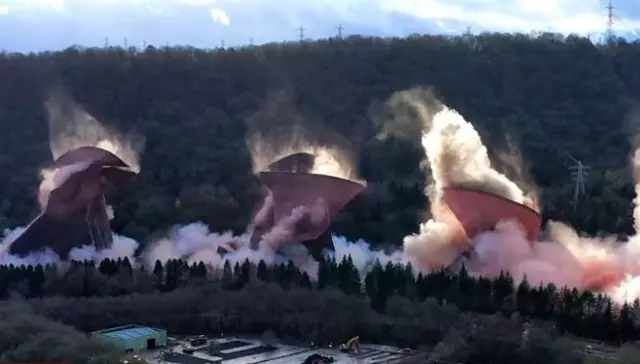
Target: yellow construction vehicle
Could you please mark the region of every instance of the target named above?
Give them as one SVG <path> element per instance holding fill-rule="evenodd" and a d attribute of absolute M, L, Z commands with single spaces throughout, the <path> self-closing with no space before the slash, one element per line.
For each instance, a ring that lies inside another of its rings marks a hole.
<path fill-rule="evenodd" d="M 359 336 L 354 336 L 345 343 L 341 344 L 339 348 L 341 352 L 348 353 L 354 352 L 357 353 L 360 351 L 359 338 Z"/>

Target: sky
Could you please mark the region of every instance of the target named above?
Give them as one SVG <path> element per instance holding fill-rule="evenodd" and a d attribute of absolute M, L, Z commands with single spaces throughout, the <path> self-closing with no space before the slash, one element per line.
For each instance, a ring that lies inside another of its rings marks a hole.
<path fill-rule="evenodd" d="M 448 34 L 461 34 L 468 30 L 475 34 L 484 31 L 515 32 L 548 31 L 568 34 L 575 33 L 600 38 L 607 27 L 607 0 L 302 0 L 0 0 L 0 49 L 12 52 L 25 52 L 63 49 L 73 45 L 86 47 L 112 45 L 143 47 L 147 45 L 189 45 L 201 48 L 210 48 L 297 40 L 301 35 L 306 39 L 326 38 L 340 33 L 344 36 L 356 34 L 380 36 L 405 36 L 413 33 Z M 634 39 L 640 32 L 640 0 L 613 0 L 616 34 Z"/>

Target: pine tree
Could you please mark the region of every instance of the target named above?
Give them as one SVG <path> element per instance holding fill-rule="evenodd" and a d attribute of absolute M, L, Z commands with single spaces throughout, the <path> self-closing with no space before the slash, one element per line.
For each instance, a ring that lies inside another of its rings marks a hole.
<path fill-rule="evenodd" d="M 233 278 L 233 270 L 232 270 L 230 262 L 227 260 L 224 265 L 223 267 L 223 271 L 222 280 L 225 281 L 231 281 Z"/>
<path fill-rule="evenodd" d="M 265 261 L 264 260 L 260 260 L 260 261 L 257 268 L 257 279 L 264 282 L 269 282 L 269 271 Z"/>

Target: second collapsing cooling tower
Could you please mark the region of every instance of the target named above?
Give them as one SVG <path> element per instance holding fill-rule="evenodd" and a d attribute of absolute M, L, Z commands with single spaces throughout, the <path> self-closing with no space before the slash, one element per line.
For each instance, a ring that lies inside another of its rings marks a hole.
<path fill-rule="evenodd" d="M 534 242 L 540 229 L 541 223 L 541 214 L 527 206 L 502 197 L 478 191 L 462 188 L 452 188 L 444 188 L 444 200 L 451 213 L 445 218 L 449 224 L 457 225 L 460 238 L 471 240 L 477 235 L 485 231 L 492 230 L 500 220 L 516 220 L 524 230 L 526 239 Z"/>
<path fill-rule="evenodd" d="M 50 179 L 54 180 L 53 186 L 41 185 L 40 198 L 42 212 L 10 246 L 10 253 L 22 256 L 48 248 L 56 252 L 62 259 L 66 259 L 71 248 L 88 245 L 100 250 L 110 247 L 113 239 L 104 194 L 109 187 L 129 181 L 136 173 L 116 155 L 101 148 L 85 146 L 70 150 L 55 160 L 52 169 L 56 175 Z"/>
<path fill-rule="evenodd" d="M 307 153 L 297 153 L 282 159 L 272 164 L 266 172 L 258 173 L 257 177 L 271 192 L 272 206 L 262 220 L 256 223 L 251 241 L 253 249 L 257 248 L 261 237 L 279 223 L 295 214 L 295 209 L 303 209 L 302 217 L 297 222 L 293 233 L 288 243 L 300 243 L 304 245 L 315 259 L 319 259 L 324 249 L 334 249 L 329 229 L 333 218 L 343 209 L 345 205 L 363 191 L 365 187 L 363 183 L 331 176 L 309 173 L 313 168 L 315 157 Z"/>

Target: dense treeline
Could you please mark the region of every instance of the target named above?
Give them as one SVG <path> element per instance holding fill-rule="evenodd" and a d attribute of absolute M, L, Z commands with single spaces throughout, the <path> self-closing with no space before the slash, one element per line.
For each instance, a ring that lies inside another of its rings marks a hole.
<path fill-rule="evenodd" d="M 295 125 L 306 129 L 319 143 L 344 143 L 345 135 L 357 156 L 358 173 L 369 182 L 366 192 L 335 220 L 333 230 L 350 238 L 363 238 L 372 243 L 399 243 L 402 237 L 416 229 L 429 203 L 423 196 L 425 177 L 419 166 L 423 150 L 402 139 L 378 140 L 373 104 L 389 97 L 393 92 L 419 85 L 431 86 L 445 103 L 476 124 L 501 168 L 517 172 L 499 153 L 509 148 L 504 136 L 512 137 L 541 192 L 545 217 L 569 221 L 585 232 L 630 233 L 633 225 L 629 211 L 634 193 L 628 166 L 635 102 L 640 90 L 640 44 L 620 40 L 602 47 L 576 36 L 485 34 L 471 37 L 416 36 L 403 39 L 352 37 L 346 39 L 211 51 L 188 48 L 108 49 L 71 49 L 56 53 L 0 55 L 0 169 L 7 172 L 0 174 L 0 228 L 26 224 L 35 214 L 39 167 L 51 160 L 43 102 L 49 89 L 62 84 L 78 103 L 114 129 L 133 130 L 147 138 L 140 175 L 134 183 L 107 196 L 115 208 L 114 230 L 142 241 L 165 232 L 170 225 L 202 221 L 215 231 L 244 229 L 260 192 L 251 170 L 250 154 L 245 142 L 250 126 L 286 135 Z M 3 302 L 1 332 L 16 332 L 15 336 L 0 335 L 0 361 L 14 360 L 87 362 L 88 352 L 100 353 L 91 362 L 109 362 L 112 353 L 80 339 L 82 335 L 41 316 L 58 320 L 85 331 L 134 322 L 163 326 L 176 333 L 261 332 L 269 328 L 281 336 L 334 344 L 357 332 L 366 340 L 432 348 L 428 359 L 464 363 L 584 363 L 584 358 L 572 349 L 573 341 L 557 334 L 574 333 L 616 343 L 639 338 L 630 306 L 614 307 L 609 298 L 551 287 L 514 286 L 507 275 L 491 281 L 440 272 L 415 278 L 407 268 L 375 266 L 365 278 L 364 290 L 352 263 L 323 261 L 317 283 L 290 265 L 276 266 L 228 265 L 212 276 L 204 265 L 173 261 L 145 273 L 126 260 L 71 264 L 63 271 L 54 266 L 0 268 L 0 295 L 6 299 L 12 291 L 29 298 L 28 305 Z M 592 166 L 587 184 L 587 195 L 576 207 L 570 202 L 574 186 L 566 167 L 573 162 L 569 155 Z M 39 340 L 24 342 L 23 338 L 40 333 Z M 627 351 L 625 356 L 637 362 L 638 356 Z"/>
<path fill-rule="evenodd" d="M 370 308 L 383 315 L 395 309 L 390 300 L 401 298 L 418 305 L 426 301 L 443 306 L 454 305 L 462 312 L 502 315 L 508 317 L 515 313 L 525 318 L 545 322 L 554 322 L 554 328 L 561 334 L 570 333 L 616 344 L 640 339 L 640 332 L 636 330 L 634 312 L 640 308 L 638 303 L 616 307 L 608 297 L 587 292 L 580 293 L 576 290 L 560 289 L 553 286 L 535 287 L 525 281 L 515 288 L 513 280 L 505 275 L 492 279 L 470 277 L 464 269 L 456 276 L 445 271 L 415 276 L 410 267 L 390 264 L 375 264 L 363 279 L 349 256 L 339 262 L 329 259 L 320 260 L 317 280 L 312 281 L 306 273 L 302 272 L 291 263 L 269 266 L 263 260 L 256 266 L 247 261 L 233 265 L 227 261 L 222 269 L 209 274 L 203 263 L 190 265 L 182 260 L 170 260 L 163 266 L 158 260 L 152 272 L 146 272 L 143 266 L 134 269 L 128 260 L 104 260 L 97 266 L 92 262 L 72 262 L 64 274 L 54 266 L 0 267 L 0 294 L 4 297 L 15 291 L 28 298 L 39 298 L 56 295 L 80 298 L 118 296 L 127 296 L 135 293 L 170 292 L 180 288 L 197 286 L 202 287 L 217 283 L 225 290 L 239 290 L 254 282 L 273 283 L 286 290 L 305 289 L 318 291 L 337 290 L 346 295 L 360 297 L 370 303 Z M 70 316 L 64 318 L 64 322 L 87 331 L 123 323 L 124 317 L 102 318 Z M 426 336 L 404 337 L 391 334 L 369 338 L 376 341 L 390 340 L 404 346 L 417 346 L 430 339 Z M 251 332 L 268 330 L 270 323 L 251 322 Z M 222 331 L 244 331 L 233 322 L 227 322 Z M 323 341 L 328 340 L 321 335 L 314 340 Z M 288 335 L 299 336 L 292 330 Z M 183 327 L 179 332 L 186 333 Z"/>
<path fill-rule="evenodd" d="M 91 339 L 85 334 L 69 326 L 52 320 L 34 312 L 32 308 L 21 299 L 0 306 L 0 329 L 2 333 L 0 337 L 0 362 L 5 363 L 52 362 L 62 362 L 72 364 L 114 364 L 119 362 L 120 354 L 118 350 Z"/>
<path fill-rule="evenodd" d="M 505 146 L 505 134 L 513 138 L 543 195 L 545 216 L 570 221 L 585 231 L 631 232 L 629 209 L 634 194 L 628 169 L 629 131 L 627 123 L 640 87 L 640 78 L 635 71 L 640 65 L 640 44 L 622 41 L 599 47 L 584 38 L 558 35 L 486 34 L 470 37 L 417 36 L 401 39 L 353 37 L 298 44 L 272 44 L 260 47 L 209 51 L 190 48 L 104 49 L 69 49 L 63 52 L 22 55 L 8 54 L 0 55 L 0 122 L 4 128 L 0 140 L 0 169 L 12 172 L 0 175 L 0 188 L 4 196 L 0 211 L 3 226 L 25 225 L 36 212 L 35 195 L 38 178 L 37 168 L 51 159 L 47 146 L 46 114 L 41 106 L 48 89 L 61 83 L 93 116 L 123 130 L 134 129 L 148 140 L 142 158 L 142 172 L 136 183 L 109 196 L 116 208 L 115 230 L 141 240 L 174 224 L 202 220 L 214 230 L 244 230 L 258 194 L 245 141 L 248 121 L 270 130 L 283 130 L 300 121 L 335 132 L 334 136 L 318 131 L 317 139 L 330 144 L 346 135 L 359 156 L 357 166 L 362 176 L 370 182 L 365 195 L 349 207 L 334 224 L 334 230 L 352 238 L 361 237 L 373 243 L 398 243 L 402 236 L 415 229 L 425 210 L 424 177 L 419 168 L 420 148 L 398 139 L 378 141 L 371 116 L 371 104 L 388 98 L 393 92 L 417 85 L 431 85 L 446 103 L 474 122 L 493 147 Z M 572 162 L 567 153 L 594 167 L 589 175 L 587 196 L 575 212 L 571 200 L 573 186 L 567 167 Z"/>

